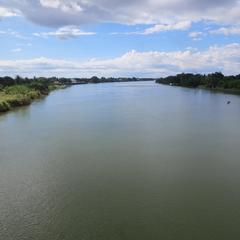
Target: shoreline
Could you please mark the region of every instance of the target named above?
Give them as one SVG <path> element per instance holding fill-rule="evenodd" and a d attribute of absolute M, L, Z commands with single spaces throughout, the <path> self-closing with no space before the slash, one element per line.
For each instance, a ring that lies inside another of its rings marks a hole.
<path fill-rule="evenodd" d="M 157 84 L 173 87 L 179 87 L 191 89 L 205 90 L 214 92 L 230 94 L 235 95 L 240 95 L 240 90 L 238 89 L 231 89 L 215 88 L 210 88 L 203 86 L 194 87 L 188 86 L 177 85 L 173 85 L 161 83 L 156 82 L 156 84 Z"/>
<path fill-rule="evenodd" d="M 236 95 L 240 95 L 240 90 L 238 89 L 232 89 L 216 88 L 209 88 L 204 86 L 200 86 L 198 87 L 197 88 L 197 89 L 201 89 L 210 91 L 222 93 L 226 93 Z"/>
<path fill-rule="evenodd" d="M 47 96 L 53 91 L 57 90 L 64 89 L 71 86 L 83 84 L 84 83 L 80 83 L 76 84 L 61 84 L 63 85 L 55 84 L 50 84 L 47 89 L 48 90 L 42 91 L 35 89 L 30 89 L 28 85 L 27 84 L 17 85 L 15 85 L 11 86 L 15 88 L 19 87 L 23 87 L 28 89 L 27 91 L 23 93 L 19 92 L 13 93 L 9 92 L 4 89 L 0 91 L 0 115 L 6 113 L 19 107 L 29 106 L 30 105 L 36 100 L 43 98 Z M 193 89 L 205 90 L 214 92 L 230 94 L 235 95 L 240 95 L 240 90 L 238 89 L 231 89 L 215 88 L 211 88 L 201 85 L 200 85 L 196 87 L 177 85 L 166 84 L 164 83 L 160 83 L 156 81 L 155 83 L 169 86 L 180 87 L 186 88 Z"/>
<path fill-rule="evenodd" d="M 240 94 L 240 75 L 236 75 L 226 76 L 220 72 L 214 72 L 216 73 L 206 74 L 201 74 L 185 73 L 177 74 L 177 75 L 160 78 L 156 80 L 156 83 L 161 84 L 173 86 L 178 86 L 196 89 L 203 89 L 215 92 L 219 92 L 233 94 Z"/>
<path fill-rule="evenodd" d="M 19 107 L 29 106 L 34 100 L 40 99 L 46 96 L 51 92 L 55 90 L 62 89 L 72 86 L 81 85 L 91 84 L 110 83 L 134 82 L 147 81 L 155 81 L 152 79 L 137 79 L 133 78 L 133 79 L 129 78 L 123 79 L 100 79 L 94 77 L 90 79 L 78 79 L 75 81 L 71 81 L 68 79 L 62 79 L 58 80 L 54 79 L 56 83 L 52 82 L 44 82 L 46 79 L 35 82 L 31 81 L 27 83 L 22 83 L 18 84 L 8 85 L 0 90 L 0 114 L 3 114 Z M 35 86 L 31 86 L 32 83 Z M 0 86 L 1 88 L 1 83 Z"/>

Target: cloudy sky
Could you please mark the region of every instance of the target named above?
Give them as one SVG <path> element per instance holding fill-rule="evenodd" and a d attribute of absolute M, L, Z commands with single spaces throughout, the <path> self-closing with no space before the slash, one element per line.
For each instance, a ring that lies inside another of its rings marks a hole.
<path fill-rule="evenodd" d="M 157 77 L 182 72 L 205 73 L 216 71 L 221 71 L 227 75 L 240 73 L 240 0 L 120 0 L 0 0 L 0 76 L 9 75 L 13 76 L 17 74 L 24 76 L 47 76 L 88 77 L 93 75 L 102 76 L 128 76 Z"/>

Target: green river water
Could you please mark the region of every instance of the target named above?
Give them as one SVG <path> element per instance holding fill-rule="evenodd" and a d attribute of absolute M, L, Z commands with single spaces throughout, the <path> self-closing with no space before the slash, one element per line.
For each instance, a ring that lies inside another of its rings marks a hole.
<path fill-rule="evenodd" d="M 152 82 L 140 82 L 136 83 L 115 83 L 92 85 L 80 85 L 53 92 L 46 98 L 35 102 L 30 106 L 0 116 L 0 239 L 5 240 L 187 240 L 233 240 L 240 239 L 240 96 L 201 90 L 159 85 Z"/>

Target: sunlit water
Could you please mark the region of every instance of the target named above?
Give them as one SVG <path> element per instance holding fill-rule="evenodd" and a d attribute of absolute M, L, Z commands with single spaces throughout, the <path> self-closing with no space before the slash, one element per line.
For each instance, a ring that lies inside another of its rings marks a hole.
<path fill-rule="evenodd" d="M 76 86 L 54 92 L 44 99 L 36 102 L 30 106 L 0 116 L 0 239 L 7 240 L 120 240 L 159 240 L 234 240 L 240 237 L 240 97 L 221 93 L 160 85 L 150 82 L 140 83 L 120 83 Z"/>

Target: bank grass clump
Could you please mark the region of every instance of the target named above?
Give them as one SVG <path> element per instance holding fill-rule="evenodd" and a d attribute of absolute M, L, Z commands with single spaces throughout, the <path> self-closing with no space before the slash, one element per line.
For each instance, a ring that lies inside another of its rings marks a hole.
<path fill-rule="evenodd" d="M 11 94 L 1 93 L 0 96 L 0 110 L 1 112 L 5 112 L 15 107 L 24 106 L 29 105 L 31 103 L 32 99 L 28 94 Z"/>
<path fill-rule="evenodd" d="M 65 79 L 61 80 L 55 77 L 47 78 L 42 77 L 38 78 L 37 77 L 31 78 L 24 78 L 17 76 L 14 78 L 7 76 L 3 77 L 0 77 L 0 112 L 5 112 L 12 109 L 12 108 L 22 106 L 29 105 L 33 100 L 38 99 L 49 94 L 53 90 L 64 88 L 66 85 L 65 81 L 71 82 L 70 79 L 65 80 Z"/>
<path fill-rule="evenodd" d="M 2 100 L 1 102 L 0 100 L 0 112 L 5 112 L 10 110 L 11 108 L 10 104 L 6 101 Z"/>
<path fill-rule="evenodd" d="M 4 90 L 5 94 L 14 95 L 27 95 L 30 91 L 31 90 L 28 86 L 24 85 L 15 85 L 11 86 L 7 86 Z"/>

